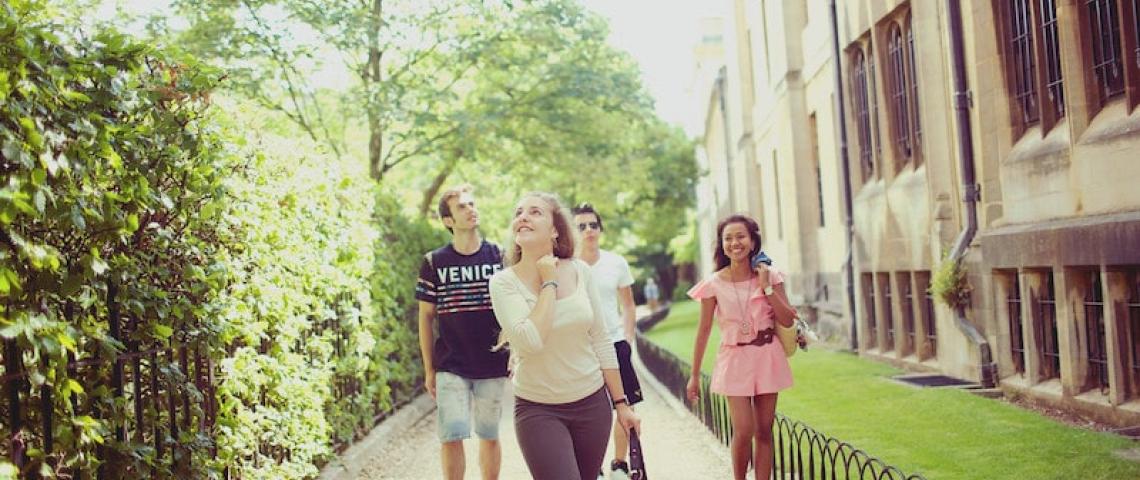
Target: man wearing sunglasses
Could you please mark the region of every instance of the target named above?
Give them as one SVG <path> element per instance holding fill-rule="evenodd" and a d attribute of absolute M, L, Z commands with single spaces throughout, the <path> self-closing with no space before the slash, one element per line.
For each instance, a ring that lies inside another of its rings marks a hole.
<path fill-rule="evenodd" d="M 618 357 L 619 369 L 628 403 L 631 407 L 642 400 L 642 392 L 631 362 L 631 343 L 634 337 L 635 319 L 635 307 L 631 287 L 633 280 L 628 263 L 622 256 L 600 248 L 600 238 L 604 229 L 601 217 L 590 203 L 583 203 L 573 207 L 574 221 L 581 235 L 577 257 L 591 265 L 592 277 L 598 288 L 601 304 L 600 309 L 606 317 L 606 323 Z M 616 421 L 613 429 L 614 459 L 611 464 L 610 479 L 629 480 L 629 466 L 626 460 L 629 447 L 628 433 Z M 604 474 L 600 473 L 600 478 L 604 478 Z"/>

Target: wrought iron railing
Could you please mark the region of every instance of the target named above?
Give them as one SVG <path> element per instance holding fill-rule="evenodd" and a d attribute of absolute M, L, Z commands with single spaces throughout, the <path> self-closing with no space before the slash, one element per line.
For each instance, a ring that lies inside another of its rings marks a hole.
<path fill-rule="evenodd" d="M 105 315 L 111 339 L 124 345 L 117 353 L 89 341 L 79 344 L 80 356 L 71 355 L 66 367 L 70 377 L 82 386 L 86 394 L 57 398 L 49 386 L 32 387 L 26 366 L 32 355 L 11 338 L 0 341 L 0 391 L 0 450 L 6 460 L 22 470 L 33 450 L 60 473 L 76 478 L 157 478 L 161 469 L 176 473 L 190 470 L 191 462 L 213 459 L 216 454 L 215 429 L 219 408 L 217 392 L 220 370 L 210 353 L 207 339 L 176 330 L 168 341 L 139 340 L 146 337 L 135 334 L 144 323 L 140 318 L 122 312 L 117 285 L 108 284 L 103 310 L 91 306 L 86 312 L 70 302 L 62 309 L 68 322 L 80 314 Z M 362 380 L 346 371 L 332 375 L 333 401 L 343 405 L 361 405 L 353 412 L 354 437 L 333 439 L 333 448 L 339 453 L 399 407 L 411 401 L 422 389 L 422 377 L 416 377 L 410 386 L 389 380 L 391 399 L 385 406 L 378 397 L 366 405 L 359 400 L 365 386 L 377 379 L 367 377 Z M 69 421 L 63 413 L 106 421 L 113 408 L 126 420 L 109 424 L 111 436 L 88 455 L 99 465 L 96 475 L 84 475 L 82 466 L 61 465 L 58 459 L 61 448 L 55 438 L 57 423 Z M 301 337 L 293 347 L 296 352 L 304 352 L 310 362 L 320 361 L 306 345 L 308 339 L 331 335 L 334 361 L 353 354 L 348 348 L 348 335 L 337 318 L 313 322 L 309 334 Z M 241 460 L 257 465 L 261 457 L 279 460 L 292 457 L 290 448 L 264 445 L 259 438 L 256 448 L 259 454 Z M 131 451 L 153 452 L 150 470 L 137 471 L 123 466 L 124 455 Z M 240 473 L 226 467 L 222 475 L 225 479 L 241 479 Z M 259 347 L 259 352 L 266 353 L 272 344 L 266 339 Z M 237 344 L 226 345 L 224 356 L 232 356 Z M 188 443 L 185 438 L 198 439 Z"/>
<path fill-rule="evenodd" d="M 922 475 L 906 473 L 852 445 L 817 431 L 805 424 L 777 413 L 773 428 L 774 446 L 773 478 L 816 479 L 840 480 L 844 479 L 905 480 L 926 480 Z M 639 357 L 646 367 L 667 390 L 686 405 L 724 445 L 728 446 L 733 435 L 726 398 L 709 392 L 710 376 L 702 373 L 700 398 L 694 403 L 687 399 L 685 391 L 691 365 L 674 354 L 655 344 L 639 333 L 637 339 Z"/>
<path fill-rule="evenodd" d="M 176 473 L 190 470 L 190 463 L 215 455 L 213 442 L 191 441 L 213 430 L 219 407 L 215 393 L 216 368 L 203 339 L 182 331 L 175 332 L 164 342 L 137 333 L 144 324 L 140 317 L 122 311 L 117 284 L 107 285 L 104 310 L 111 339 L 124 347 L 117 352 L 95 341 L 80 340 L 78 356 L 69 354 L 66 369 L 71 380 L 83 387 L 84 395 L 75 393 L 59 399 L 45 381 L 38 389 L 33 387 L 27 367 L 35 353 L 25 349 L 13 338 L 3 341 L 3 369 L 0 379 L 5 395 L 0 407 L 4 421 L 0 433 L 4 440 L 5 459 L 21 470 L 35 456 L 42 465 L 53 467 L 61 477 L 82 478 L 82 466 L 63 465 L 61 447 L 56 440 L 57 431 L 72 432 L 59 426 L 75 417 L 122 419 L 108 424 L 110 436 L 87 453 L 99 465 L 94 478 L 156 477 L 163 470 Z M 63 308 L 64 318 L 71 323 L 76 316 L 100 314 L 94 306 L 86 310 L 69 301 Z M 126 455 L 132 454 L 140 456 L 150 455 L 149 467 L 127 466 Z M 48 368 L 48 357 L 38 359 Z M 28 473 L 38 479 L 38 469 Z"/>

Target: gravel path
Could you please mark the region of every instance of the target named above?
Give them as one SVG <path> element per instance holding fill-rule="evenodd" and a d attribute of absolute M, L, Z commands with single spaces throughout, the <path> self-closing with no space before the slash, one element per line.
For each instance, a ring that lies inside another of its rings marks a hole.
<path fill-rule="evenodd" d="M 649 477 L 656 480 L 732 479 L 730 462 L 726 450 L 697 419 L 686 411 L 638 364 L 646 401 L 636 406 L 643 421 L 643 445 Z M 429 407 L 414 412 L 414 417 L 407 421 L 411 426 L 403 431 L 390 433 L 384 441 L 375 441 L 338 463 L 338 473 L 325 472 L 324 478 L 348 478 L 378 480 L 428 480 L 441 478 L 441 466 L 435 430 L 435 412 Z M 508 402 L 504 407 L 504 416 L 500 429 L 503 448 L 502 480 L 530 479 L 517 445 L 511 416 L 514 406 Z M 467 479 L 479 479 L 477 444 L 473 441 L 466 441 Z M 514 398 L 508 388 L 507 398 Z"/>

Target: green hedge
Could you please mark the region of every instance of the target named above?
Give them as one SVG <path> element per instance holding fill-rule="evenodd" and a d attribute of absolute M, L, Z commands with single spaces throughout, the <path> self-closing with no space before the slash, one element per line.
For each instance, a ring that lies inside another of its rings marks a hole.
<path fill-rule="evenodd" d="M 23 374 L 19 389 L 22 429 L 13 433 L 6 417 L 1 432 L 4 452 L 25 451 L 21 475 L 93 474 L 101 467 L 117 477 L 221 477 L 226 469 L 244 478 L 311 478 L 337 445 L 352 441 L 416 387 L 420 376 L 417 345 L 409 316 L 411 287 L 420 253 L 442 241 L 438 231 L 400 215 L 401 207 L 357 169 L 338 162 L 311 144 L 267 132 L 256 120 L 263 112 L 243 112 L 241 105 L 214 105 L 209 94 L 223 74 L 109 31 L 83 35 L 53 23 L 39 3 L 17 0 L 0 5 L 0 164 L 5 181 L 0 187 L 0 334 L 4 341 L 4 374 Z M 204 357 L 209 374 L 196 370 L 193 358 L 185 369 L 174 352 L 183 347 Z M 113 388 L 115 358 L 122 365 L 123 394 Z M 0 462 L 0 477 L 20 475 L 11 464 Z M 43 421 L 50 420 L 53 445 L 47 448 Z M 132 395 L 137 390 L 143 399 L 138 419 Z M 158 350 L 133 361 L 132 352 Z M 52 406 L 49 420 L 41 407 L 46 400 Z"/>

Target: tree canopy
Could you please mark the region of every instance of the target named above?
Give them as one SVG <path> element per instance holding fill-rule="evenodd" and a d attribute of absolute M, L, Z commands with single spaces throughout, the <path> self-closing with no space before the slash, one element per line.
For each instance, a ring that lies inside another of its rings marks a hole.
<path fill-rule="evenodd" d="M 527 190 L 550 190 L 571 201 L 591 201 L 616 220 L 613 237 L 624 237 L 624 251 L 636 247 L 668 256 L 668 243 L 683 230 L 697 172 L 690 142 L 681 131 L 658 120 L 634 59 L 608 44 L 609 28 L 604 19 L 571 0 L 498 1 L 476 0 L 369 0 L 354 2 L 331 0 L 177 0 L 169 16 L 151 20 L 157 37 L 218 65 L 228 74 L 225 86 L 281 113 L 305 133 L 341 157 L 366 159 L 371 177 L 400 191 L 409 210 L 428 217 L 439 191 L 451 183 L 468 182 L 481 186 L 481 198 L 497 212 L 487 216 L 489 225 L 504 224 L 513 199 Z M 330 85 L 323 75 L 346 79 L 339 85 Z M 182 29 L 167 29 L 179 17 L 187 26 Z"/>

